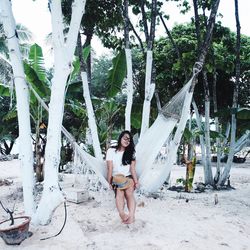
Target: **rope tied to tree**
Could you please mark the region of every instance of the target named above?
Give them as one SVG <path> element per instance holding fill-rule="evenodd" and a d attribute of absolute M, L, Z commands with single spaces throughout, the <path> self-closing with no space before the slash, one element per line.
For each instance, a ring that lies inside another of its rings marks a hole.
<path fill-rule="evenodd" d="M 197 82 L 197 78 L 198 74 L 202 71 L 203 65 L 203 63 L 201 62 L 195 62 L 194 66 L 193 67 L 193 74 L 191 78 L 192 82 L 192 83 L 189 89 L 189 92 L 193 92 L 194 90 L 194 88 Z"/>
<path fill-rule="evenodd" d="M 194 66 L 193 67 L 193 75 L 196 76 L 201 72 L 203 65 L 201 62 L 195 62 Z"/>
<path fill-rule="evenodd" d="M 7 40 L 14 38 L 15 37 L 19 39 L 18 34 L 16 29 L 15 32 L 12 36 L 8 37 L 3 33 L 0 35 L 0 38 L 4 38 L 2 39 Z"/>

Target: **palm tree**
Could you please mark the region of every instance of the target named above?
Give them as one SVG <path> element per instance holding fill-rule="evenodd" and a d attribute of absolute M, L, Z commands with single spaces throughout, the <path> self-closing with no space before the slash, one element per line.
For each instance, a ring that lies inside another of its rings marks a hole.
<path fill-rule="evenodd" d="M 11 64 L 9 60 L 9 53 L 7 45 L 7 39 L 5 35 L 1 36 L 0 38 L 0 84 L 8 86 L 9 85 L 12 78 L 12 69 Z M 32 39 L 33 36 L 31 32 L 28 28 L 21 24 L 17 24 L 16 26 L 16 30 L 17 34 L 20 44 L 20 48 L 23 58 L 27 58 L 28 57 Z M 3 27 L 3 26 L 0 22 L 0 34 L 4 34 Z"/>

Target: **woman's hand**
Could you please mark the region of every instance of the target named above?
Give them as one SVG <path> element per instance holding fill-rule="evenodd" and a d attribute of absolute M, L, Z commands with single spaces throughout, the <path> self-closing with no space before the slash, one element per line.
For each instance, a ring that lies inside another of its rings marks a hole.
<path fill-rule="evenodd" d="M 135 182 L 134 184 L 134 188 L 137 189 L 138 189 L 140 185 L 139 182 Z"/>

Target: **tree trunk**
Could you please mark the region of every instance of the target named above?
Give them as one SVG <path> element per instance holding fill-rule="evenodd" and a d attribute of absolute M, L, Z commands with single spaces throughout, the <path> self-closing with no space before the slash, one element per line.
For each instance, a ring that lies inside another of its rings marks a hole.
<path fill-rule="evenodd" d="M 213 75 L 213 102 L 215 117 L 215 128 L 217 133 L 219 133 L 221 132 L 219 127 L 219 123 L 218 116 L 215 114 L 218 112 L 217 103 L 217 87 L 216 89 L 217 83 L 217 75 L 216 70 L 214 70 Z M 216 150 L 217 156 L 216 169 L 216 173 L 214 177 L 215 184 L 217 183 L 220 175 L 221 163 L 220 158 L 221 160 L 221 139 L 217 137 L 216 140 Z M 214 58 L 214 55 L 213 56 Z"/>
<path fill-rule="evenodd" d="M 11 7 L 11 2 L 8 0 L 2 0 L 0 7 L 0 14 L 3 25 L 8 42 L 8 46 L 10 59 L 12 65 L 14 77 L 14 81 L 16 93 L 17 109 L 18 116 L 19 134 L 19 158 L 21 161 L 22 176 L 23 182 L 23 186 L 24 206 L 26 215 L 32 216 L 35 209 L 34 198 L 33 199 L 34 184 L 33 156 L 31 140 L 31 127 L 30 122 L 29 99 L 29 92 L 28 87 L 25 81 L 24 69 L 17 37 L 15 21 L 13 15 Z"/>
<path fill-rule="evenodd" d="M 87 78 L 87 73 L 85 72 L 81 72 L 81 76 L 83 87 L 83 94 L 86 106 L 87 113 L 88 117 L 88 123 L 92 138 L 93 142 L 93 146 L 95 155 L 96 158 L 102 161 L 103 159 L 102 153 L 99 140 L 98 133 L 95 116 L 93 107 L 91 99 L 89 90 L 89 86 Z"/>
<path fill-rule="evenodd" d="M 127 101 L 125 111 L 125 129 L 130 131 L 131 129 L 131 115 L 133 100 L 133 85 L 132 66 L 132 60 L 131 49 L 125 49 L 127 66 L 127 88 L 126 86 L 127 94 Z"/>
<path fill-rule="evenodd" d="M 132 58 L 131 51 L 129 43 L 129 26 L 128 7 L 128 0 L 124 0 L 124 9 L 123 13 L 124 19 L 124 28 L 125 48 L 126 57 L 127 73 L 127 84 L 126 88 L 127 92 L 127 101 L 125 111 L 125 129 L 130 131 L 131 129 L 131 115 L 133 99 L 133 89 L 132 62 Z"/>
<path fill-rule="evenodd" d="M 205 184 L 208 184 L 213 185 L 213 177 L 211 163 L 211 152 L 210 133 L 210 101 L 205 101 L 205 139 L 206 158 L 205 171 Z"/>
<path fill-rule="evenodd" d="M 231 135 L 230 150 L 226 166 L 225 167 L 222 175 L 220 179 L 219 180 L 219 185 L 224 185 L 226 180 L 230 177 L 229 176 L 232 164 L 234 154 L 235 150 L 235 146 L 236 128 L 236 115 L 238 103 L 238 92 L 240 80 L 240 50 L 241 42 L 240 40 L 241 36 L 240 29 L 241 29 L 240 25 L 238 7 L 238 0 L 235 0 L 235 14 L 237 33 L 236 54 L 236 77 L 234 85 L 233 102 L 232 108 L 231 127 Z"/>
<path fill-rule="evenodd" d="M 146 68 L 145 87 L 145 94 L 143 106 L 142 121 L 141 127 L 141 131 L 140 136 L 143 136 L 149 127 L 150 110 L 151 102 L 152 98 L 154 94 L 155 86 L 154 84 L 151 84 L 152 69 L 153 61 L 153 54 L 151 50 L 148 50 L 147 53 Z"/>
<path fill-rule="evenodd" d="M 147 21 L 145 15 L 143 15 L 144 30 L 146 38 L 149 38 L 145 41 L 147 41 L 147 52 L 146 67 L 145 88 L 145 94 L 143 106 L 142 119 L 141 132 L 141 136 L 143 136 L 149 127 L 150 111 L 151 101 L 154 94 L 155 87 L 154 78 L 152 78 L 153 66 L 153 46 L 155 34 L 155 26 L 157 10 L 157 5 L 156 7 L 157 2 L 156 0 L 152 0 L 151 9 L 151 21 L 150 32 L 150 36 L 148 36 L 148 32 L 146 22 Z"/>
<path fill-rule="evenodd" d="M 206 36 L 202 45 L 200 49 L 200 51 L 198 61 L 200 63 L 203 65 L 211 43 L 213 31 L 214 26 L 215 22 L 216 16 L 218 9 L 220 1 L 221 0 L 216 0 L 213 5 L 211 10 L 208 22 L 208 25 L 206 31 Z"/>
<path fill-rule="evenodd" d="M 42 107 L 40 103 L 38 103 L 38 117 L 36 121 L 36 130 L 35 147 L 35 164 L 36 180 L 37 182 L 41 182 L 44 180 L 43 173 L 43 169 L 42 152 L 42 147 L 40 135 L 40 123 L 42 122 L 42 118 L 40 114 L 41 113 L 41 109 Z"/>
<path fill-rule="evenodd" d="M 214 24 L 220 1 L 221 0 L 216 0 L 212 6 L 208 22 L 208 24 L 206 27 L 206 35 L 203 43 L 201 46 L 201 42 L 200 21 L 198 11 L 198 4 L 197 0 L 193 0 L 195 16 L 195 22 L 197 39 L 198 49 L 198 64 L 199 62 L 201 69 L 205 63 L 205 59 L 209 49 L 211 43 Z M 205 120 L 206 118 L 205 126 L 205 130 L 206 152 L 206 156 L 205 173 L 204 171 L 205 179 L 205 183 L 208 184 L 213 184 L 213 179 L 211 166 L 210 153 L 210 147 L 209 124 L 209 104 L 210 106 L 209 99 L 209 95 L 208 86 L 206 78 L 206 73 L 203 73 L 203 77 L 205 86 Z"/>
<path fill-rule="evenodd" d="M 204 131 L 205 135 L 205 140 L 206 158 L 206 162 L 204 171 L 205 183 L 206 184 L 214 185 L 213 184 L 213 177 L 211 165 L 211 152 L 210 133 L 210 95 L 207 77 L 207 73 L 204 71 L 203 70 L 203 75 L 205 98 L 205 127 Z"/>
<path fill-rule="evenodd" d="M 145 10 L 144 6 L 145 8 L 145 0 L 141 0 L 140 3 L 141 7 L 142 19 L 144 29 L 145 39 L 147 42 L 149 39 L 149 34 L 147 22 L 147 18 Z"/>
<path fill-rule="evenodd" d="M 200 24 L 200 20 L 198 10 L 198 2 L 197 0 L 193 0 L 194 13 L 195 19 L 195 23 L 196 33 L 197 41 L 198 49 L 197 54 L 199 55 L 201 47 L 201 39 Z"/>
<path fill-rule="evenodd" d="M 64 200 L 64 198 L 58 184 L 58 171 L 60 160 L 61 131 L 64 108 L 65 90 L 66 82 L 71 70 L 71 67 L 81 20 L 84 12 L 85 1 L 79 0 L 75 0 L 72 4 L 72 15 L 66 43 L 65 42 L 65 38 L 63 34 L 63 22 L 61 6 L 61 2 L 53 0 L 51 4 L 52 22 L 52 33 L 55 64 L 55 72 L 52 81 L 50 105 L 49 106 L 49 115 L 47 135 L 47 143 L 45 153 L 45 174 L 44 189 L 40 203 L 37 210 L 36 216 L 34 219 L 34 223 L 48 224 L 50 221 L 54 211 Z"/>
<path fill-rule="evenodd" d="M 81 75 L 82 82 L 83 86 L 83 96 L 85 101 L 88 118 L 88 124 L 90 131 L 93 143 L 93 147 L 95 156 L 100 160 L 103 160 L 103 158 L 99 140 L 98 133 L 94 111 L 90 95 L 89 86 L 90 80 L 91 82 L 91 76 L 87 77 L 86 69 L 91 66 L 90 65 L 86 67 L 86 66 L 83 59 L 82 50 L 82 46 L 80 32 L 78 35 L 78 53 L 80 63 Z M 90 45 L 90 40 L 89 42 L 87 45 Z M 91 70 L 87 71 L 91 73 Z"/>
<path fill-rule="evenodd" d="M 201 148 L 202 160 L 202 164 L 205 169 L 206 160 L 205 145 L 204 135 L 203 137 L 203 135 L 199 135 L 200 142 Z M 194 100 L 192 103 L 192 107 L 193 106 L 195 112 L 197 125 L 200 131 L 203 131 L 202 126 L 201 118 L 200 117 L 197 106 Z"/>
<path fill-rule="evenodd" d="M 87 72 L 87 75 L 88 83 L 91 84 L 92 75 L 91 62 L 91 49 L 90 52 L 85 64 L 86 64 L 86 68 L 87 69 L 83 70 Z M 83 48 L 88 47 L 86 46 L 91 46 L 91 42 L 93 35 L 93 30 L 89 31 L 87 32 L 89 33 L 87 33 L 85 42 Z M 81 58 L 82 56 L 82 47 L 81 45 L 81 50 L 78 52 L 81 53 Z M 78 39 L 81 38 L 80 32 L 78 38 Z"/>

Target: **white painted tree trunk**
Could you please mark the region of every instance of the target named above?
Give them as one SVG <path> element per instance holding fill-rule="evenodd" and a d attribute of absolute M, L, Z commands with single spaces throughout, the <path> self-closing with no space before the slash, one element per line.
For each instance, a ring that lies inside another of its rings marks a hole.
<path fill-rule="evenodd" d="M 249 146 L 250 144 L 250 130 L 246 130 L 246 132 L 236 141 L 235 146 L 234 154 L 238 153 L 241 150 L 246 146 Z"/>
<path fill-rule="evenodd" d="M 225 138 L 223 142 L 223 145 L 225 145 L 229 139 L 230 132 L 231 128 L 231 123 L 229 122 L 228 121 L 225 134 Z"/>
<path fill-rule="evenodd" d="M 127 93 L 127 100 L 125 112 L 125 130 L 131 130 L 131 113 L 133 101 L 133 83 L 132 66 L 132 62 L 131 49 L 125 49 L 126 56 L 127 72 L 127 85 L 126 89 Z"/>
<path fill-rule="evenodd" d="M 33 153 L 32 151 L 31 136 L 30 114 L 29 107 L 29 93 L 27 84 L 26 84 L 24 71 L 23 64 L 19 47 L 18 40 L 16 36 L 16 26 L 11 7 L 11 2 L 8 0 L 2 0 L 0 7 L 0 14 L 3 25 L 7 38 L 10 60 L 12 65 L 14 76 L 14 80 L 16 93 L 17 109 L 18 116 L 19 136 L 19 158 L 21 161 L 21 165 L 23 184 L 24 207 L 26 215 L 32 216 L 35 208 L 33 195 L 34 187 Z"/>
<path fill-rule="evenodd" d="M 190 161 L 193 157 L 195 152 L 194 151 L 194 139 L 192 138 L 190 138 L 190 141 L 188 147 L 188 158 Z M 190 113 L 189 124 L 188 123 L 189 127 L 189 130 L 192 134 L 192 115 L 194 114 Z"/>
<path fill-rule="evenodd" d="M 204 172 L 205 176 L 204 175 L 205 180 L 204 180 L 206 185 L 207 184 L 213 185 L 213 177 L 211 165 L 211 154 L 210 147 L 211 149 L 210 136 L 210 122 L 209 124 L 210 116 L 210 101 L 205 101 L 205 139 L 206 158 L 206 163 Z"/>
<path fill-rule="evenodd" d="M 141 127 L 141 131 L 140 136 L 142 137 L 145 133 L 149 127 L 150 110 L 151 102 L 155 89 L 155 84 L 151 84 L 152 72 L 152 66 L 153 56 L 152 51 L 148 50 L 147 52 L 146 67 L 145 87 L 145 96 L 143 105 L 142 122 Z"/>
<path fill-rule="evenodd" d="M 54 76 L 52 80 L 51 97 L 49 107 L 49 115 L 47 135 L 47 141 L 45 155 L 45 172 L 44 191 L 34 219 L 34 223 L 39 223 L 44 225 L 49 223 L 54 211 L 64 200 L 64 198 L 58 184 L 58 171 L 60 159 L 61 135 L 61 129 L 64 110 L 65 88 L 68 75 L 70 74 L 74 51 L 75 51 L 76 43 L 81 21 L 85 6 L 85 1 L 79 0 L 75 0 L 72 5 L 72 16 L 66 43 L 65 42 L 65 38 L 63 34 L 63 22 L 61 6 L 61 1 L 52 0 L 51 4 L 52 24 L 52 34 L 55 64 Z"/>
<path fill-rule="evenodd" d="M 103 159 L 103 158 L 100 145 L 97 128 L 95 116 L 91 100 L 90 95 L 88 82 L 87 77 L 87 73 L 85 72 L 81 72 L 81 75 L 83 87 L 83 96 L 85 101 L 87 113 L 88 115 L 88 123 L 91 135 L 92 136 L 94 153 L 96 158 L 102 161 Z"/>
<path fill-rule="evenodd" d="M 218 184 L 220 185 L 224 185 L 229 176 L 233 160 L 233 158 L 235 150 L 235 144 L 236 126 L 236 119 L 235 114 L 232 114 L 231 131 L 231 136 L 230 149 L 226 165 L 222 174 L 220 177 Z"/>
<path fill-rule="evenodd" d="M 217 181 L 220 175 L 221 165 L 221 139 L 217 137 L 216 140 L 217 157 L 216 169 L 216 173 L 214 179 Z M 220 133 L 219 122 L 218 117 L 215 117 L 215 124 L 216 132 Z"/>
<path fill-rule="evenodd" d="M 205 156 L 206 152 L 205 154 L 204 136 L 203 135 L 199 135 L 200 142 L 201 148 L 202 160 L 202 164 L 204 167 L 205 170 L 206 159 Z M 192 104 L 195 112 L 197 125 L 200 131 L 202 131 L 202 124 L 200 116 L 198 110 L 196 103 L 193 100 Z M 205 171 L 204 172 L 205 174 Z"/>

